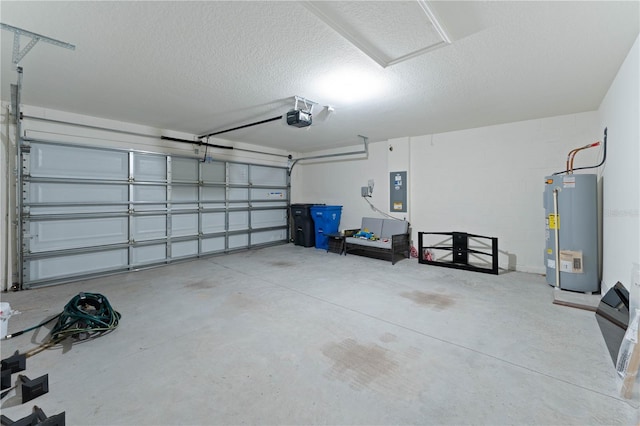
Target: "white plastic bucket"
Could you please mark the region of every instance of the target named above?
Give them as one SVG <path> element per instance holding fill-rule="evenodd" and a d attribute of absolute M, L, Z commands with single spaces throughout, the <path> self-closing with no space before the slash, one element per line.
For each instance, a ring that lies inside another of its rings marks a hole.
<path fill-rule="evenodd" d="M 9 303 L 5 302 L 0 302 L 0 321 L 1 325 L 0 332 L 0 339 L 4 339 L 6 337 L 8 329 L 8 321 L 12 314 L 11 308 Z"/>

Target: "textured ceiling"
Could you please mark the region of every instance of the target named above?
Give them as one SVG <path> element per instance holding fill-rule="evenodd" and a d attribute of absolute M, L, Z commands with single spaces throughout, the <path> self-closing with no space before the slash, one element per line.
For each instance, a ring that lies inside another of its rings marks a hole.
<path fill-rule="evenodd" d="M 265 1 L 199 2 L 15 2 L 3 0 L 0 4 L 0 22 L 77 45 L 75 52 L 40 42 L 23 58 L 23 104 L 32 105 L 197 134 L 204 134 L 284 114 L 294 106 L 294 94 L 319 103 L 314 109 L 314 125 L 303 129 L 287 126 L 283 120 L 225 134 L 225 139 L 301 152 L 359 144 L 358 134 L 365 135 L 373 142 L 398 137 L 420 135 L 597 109 L 640 29 L 640 2 L 429 2 L 452 39 L 453 43 L 384 69 L 301 3 Z M 333 9 L 348 12 L 342 19 L 385 51 L 401 48 L 403 38 L 411 51 L 432 33 L 422 16 L 403 17 L 402 10 L 418 10 L 412 2 L 359 2 L 342 5 Z M 2 100 L 9 100 L 9 85 L 17 80 L 11 61 L 13 34 L 2 30 L 1 79 Z M 364 81 L 364 90 L 357 94 L 349 92 Z M 328 115 L 324 105 L 332 105 L 336 111 Z"/>

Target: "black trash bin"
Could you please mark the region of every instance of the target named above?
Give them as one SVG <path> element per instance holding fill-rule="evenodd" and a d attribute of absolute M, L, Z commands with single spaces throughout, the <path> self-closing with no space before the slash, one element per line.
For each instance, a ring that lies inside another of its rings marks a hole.
<path fill-rule="evenodd" d="M 291 204 L 290 209 L 294 227 L 292 237 L 295 245 L 306 247 L 315 247 L 315 230 L 313 218 L 311 214 L 310 207 L 317 204 Z"/>

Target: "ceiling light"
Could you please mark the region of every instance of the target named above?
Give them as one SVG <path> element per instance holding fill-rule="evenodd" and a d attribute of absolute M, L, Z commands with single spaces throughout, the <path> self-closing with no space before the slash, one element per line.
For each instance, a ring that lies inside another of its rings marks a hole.
<path fill-rule="evenodd" d="M 342 70 L 329 73 L 321 77 L 317 83 L 317 92 L 319 93 L 333 104 L 346 104 L 355 103 L 368 100 L 380 94 L 383 86 L 379 79 L 367 73 L 349 70 Z"/>

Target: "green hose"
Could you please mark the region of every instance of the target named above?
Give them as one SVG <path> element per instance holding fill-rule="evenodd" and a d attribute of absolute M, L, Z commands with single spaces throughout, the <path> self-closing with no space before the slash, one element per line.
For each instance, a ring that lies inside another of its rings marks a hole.
<path fill-rule="evenodd" d="M 56 319 L 56 323 L 52 329 L 48 340 L 25 353 L 26 357 L 30 357 L 63 341 L 68 337 L 72 337 L 82 340 L 101 335 L 114 330 L 118 325 L 121 314 L 113 309 L 105 296 L 97 293 L 79 293 L 65 305 L 63 312 L 37 325 L 18 332 L 7 335 L 4 339 L 9 339 L 43 326 Z"/>
<path fill-rule="evenodd" d="M 81 340 L 111 331 L 117 327 L 122 314 L 113 309 L 105 296 L 97 293 L 79 293 L 66 304 L 62 313 L 55 316 L 32 327 L 8 335 L 3 339 L 9 339 L 20 335 L 43 326 L 57 319 L 56 323 L 52 329 L 47 345 L 55 344 L 69 336 L 73 336 Z"/>
<path fill-rule="evenodd" d="M 43 326 L 58 318 L 62 314 L 59 314 L 55 316 L 34 326 L 28 328 L 18 332 L 13 333 L 6 335 L 4 339 L 6 340 L 15 337 Z"/>
<path fill-rule="evenodd" d="M 122 314 L 113 309 L 105 296 L 97 293 L 80 293 L 69 301 L 65 306 L 62 313 L 58 316 L 58 320 L 52 329 L 50 337 L 51 341 L 59 341 L 69 336 L 74 336 L 81 340 L 111 331 L 117 327 Z"/>

